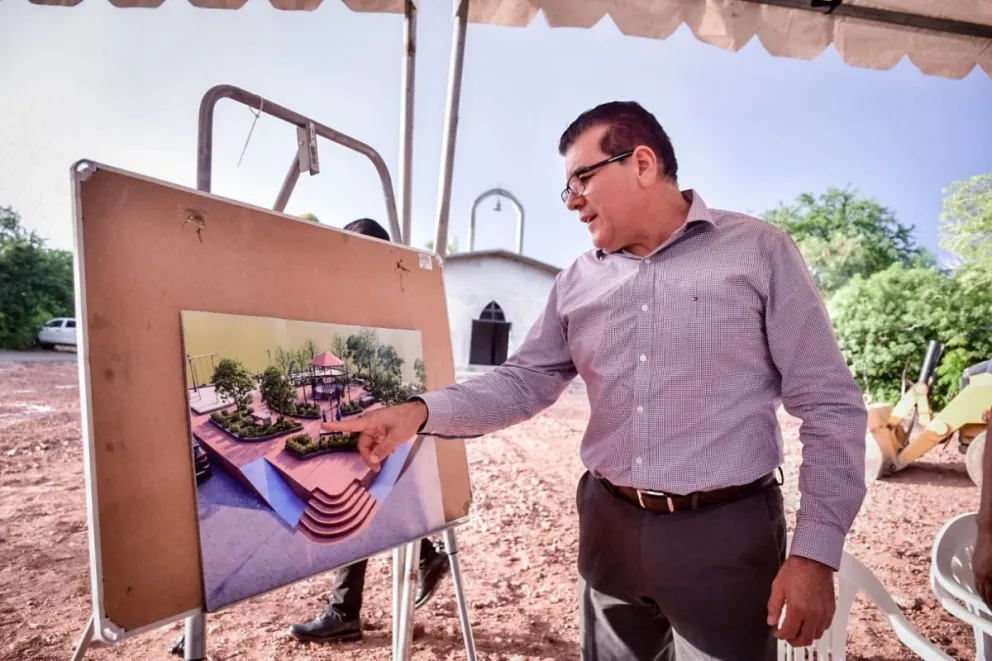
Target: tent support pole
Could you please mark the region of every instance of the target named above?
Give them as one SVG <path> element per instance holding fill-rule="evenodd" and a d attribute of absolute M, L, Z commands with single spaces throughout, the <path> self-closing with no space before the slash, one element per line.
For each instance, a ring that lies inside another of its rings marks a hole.
<path fill-rule="evenodd" d="M 454 0 L 456 6 L 451 51 L 451 58 L 443 139 L 441 173 L 437 204 L 436 233 L 434 247 L 437 254 L 443 258 L 446 253 L 448 234 L 452 181 L 461 91 L 462 76 L 469 7 L 469 0 Z"/>
<path fill-rule="evenodd" d="M 412 0 L 404 0 L 404 46 L 402 75 L 403 103 L 401 107 L 401 130 L 400 134 L 401 150 L 399 163 L 400 211 L 402 229 L 400 241 L 409 247 L 412 243 L 411 229 L 412 173 L 415 96 L 416 37 L 417 10 Z"/>

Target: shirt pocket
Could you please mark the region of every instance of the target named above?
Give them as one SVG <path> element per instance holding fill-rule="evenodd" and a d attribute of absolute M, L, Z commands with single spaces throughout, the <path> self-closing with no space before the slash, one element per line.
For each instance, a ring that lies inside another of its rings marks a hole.
<path fill-rule="evenodd" d="M 663 294 L 666 318 L 661 321 L 663 331 L 662 344 L 672 356 L 668 362 L 677 370 L 678 377 L 698 380 L 700 393 L 706 396 L 749 388 L 766 380 L 767 346 L 764 330 L 763 303 L 758 293 L 745 286 L 738 286 L 721 278 L 710 278 L 686 279 L 665 285 Z"/>

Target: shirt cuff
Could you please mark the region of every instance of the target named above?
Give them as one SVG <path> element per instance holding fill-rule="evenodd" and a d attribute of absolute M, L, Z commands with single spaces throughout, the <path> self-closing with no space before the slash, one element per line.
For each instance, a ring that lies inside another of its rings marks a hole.
<path fill-rule="evenodd" d="M 830 567 L 836 571 L 839 570 L 843 553 L 846 534 L 835 525 L 812 521 L 797 520 L 789 551 L 789 556 L 798 556 L 819 562 Z"/>
<path fill-rule="evenodd" d="M 441 391 L 420 394 L 410 399 L 423 401 L 428 410 L 428 416 L 418 433 L 429 435 L 444 435 L 446 429 L 451 426 L 452 406 L 448 393 Z"/>

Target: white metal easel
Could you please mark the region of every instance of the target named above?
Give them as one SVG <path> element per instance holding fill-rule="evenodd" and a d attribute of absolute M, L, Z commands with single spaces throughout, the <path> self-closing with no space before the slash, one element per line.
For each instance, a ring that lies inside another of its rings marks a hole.
<path fill-rule="evenodd" d="M 226 98 L 295 125 L 297 129 L 297 150 L 273 207 L 276 212 L 283 212 L 301 173 L 307 171 L 312 175 L 320 172 L 316 137 L 322 137 L 364 155 L 371 160 L 381 179 L 392 236 L 403 238 L 403 244 L 409 245 L 410 211 L 410 172 L 412 137 L 412 54 L 407 64 L 410 80 L 407 86 L 407 103 L 404 107 L 404 150 L 401 179 L 403 187 L 403 224 L 401 228 L 388 169 L 380 155 L 372 147 L 286 108 L 237 87 L 226 85 L 215 86 L 205 94 L 200 104 L 197 173 L 197 189 L 211 193 L 213 113 L 217 102 Z M 414 601 L 419 569 L 420 541 L 416 540 L 393 549 L 393 659 L 405 661 L 411 657 L 412 645 Z M 467 657 L 471 661 L 476 661 L 476 653 L 459 561 L 459 549 L 452 525 L 442 532 L 449 560 Z M 185 619 L 184 658 L 188 661 L 204 661 L 206 657 L 206 613 L 195 613 Z M 91 617 L 72 656 L 72 661 L 80 661 L 91 644 L 95 639 L 95 619 Z M 413 40 L 413 22 L 408 20 L 408 38 Z M 407 0 L 408 10 L 412 12 L 412 3 Z"/>

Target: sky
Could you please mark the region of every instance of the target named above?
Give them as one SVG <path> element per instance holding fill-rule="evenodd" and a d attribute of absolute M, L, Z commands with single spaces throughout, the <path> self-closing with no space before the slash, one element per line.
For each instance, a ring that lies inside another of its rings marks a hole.
<path fill-rule="evenodd" d="M 583 110 L 609 99 L 637 100 L 656 115 L 674 142 L 683 187 L 696 189 L 710 206 L 758 214 L 803 193 L 850 186 L 893 210 L 903 223 L 916 227 L 916 239 L 936 253 L 943 189 L 954 180 L 992 171 L 992 80 L 979 69 L 961 81 L 926 76 L 905 60 L 888 72 L 850 67 L 830 47 L 813 61 L 772 57 L 755 38 L 736 53 L 698 42 L 685 25 L 667 40 L 624 37 L 608 18 L 591 29 L 551 29 L 540 15 L 527 29 L 469 25 L 449 230 L 465 250 L 470 208 L 479 194 L 498 185 L 520 198 L 525 210 L 524 254 L 562 268 L 591 246 L 587 231 L 559 200 L 565 173 L 556 145 L 563 128 Z M 70 164 L 84 158 L 185 186 L 196 187 L 197 106 L 212 85 L 233 83 L 373 146 L 386 161 L 399 195 L 402 15 L 355 13 L 333 0 L 313 12 L 281 12 L 258 0 L 237 11 L 204 10 L 173 0 L 154 10 L 117 9 L 104 0 L 89 0 L 73 8 L 35 6 L 24 0 L 5 0 L 0 7 L 0 205 L 13 206 L 52 247 L 72 249 Z M 421 246 L 434 237 L 452 22 L 449 2 L 422 2 L 418 26 L 413 184 L 413 244 Z M 263 115 L 258 121 L 247 107 L 221 101 L 215 119 L 213 193 L 271 208 L 295 150 L 295 128 Z M 320 141 L 320 175 L 303 174 L 286 211 L 293 214 L 312 213 L 334 227 L 367 215 L 388 226 L 379 178 L 368 159 L 326 141 Z M 480 208 L 475 249 L 514 249 L 516 218 L 509 203 L 496 212 L 491 199 Z"/>

